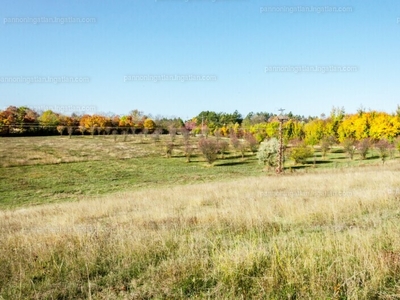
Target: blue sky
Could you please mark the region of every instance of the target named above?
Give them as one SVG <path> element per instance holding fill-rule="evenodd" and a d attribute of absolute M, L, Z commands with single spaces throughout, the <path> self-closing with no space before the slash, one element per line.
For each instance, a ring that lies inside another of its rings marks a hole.
<path fill-rule="evenodd" d="M 237 110 L 244 115 L 251 111 L 265 111 L 277 113 L 280 107 L 299 115 L 312 115 L 329 114 L 332 107 L 344 107 L 349 114 L 361 107 L 391 112 L 400 104 L 400 1 L 350 0 L 346 1 L 202 0 L 100 0 L 42 0 L 38 1 L 2 0 L 0 6 L 0 110 L 10 105 L 40 108 L 53 107 L 68 115 L 72 106 L 77 113 L 83 113 L 86 107 L 91 107 L 91 113 L 110 113 L 125 114 L 134 109 L 138 109 L 148 114 L 190 118 L 205 110 L 229 112 Z M 59 78 L 65 76 L 89 79 L 82 83 L 26 83 L 27 78 L 36 77 Z M 179 76 L 196 75 L 214 79 L 193 81 L 171 80 L 145 81 L 139 79 L 162 75 Z M 293 72 L 294 68 L 310 69 L 315 66 L 319 71 Z M 43 17 L 57 20 L 52 22 L 33 22 Z M 325 68 L 335 66 L 338 71 L 320 72 Z M 78 22 L 76 18 L 92 18 L 86 23 Z M 63 23 L 57 18 L 70 18 L 70 23 Z M 345 8 L 346 12 L 327 11 Z M 136 79 L 127 81 L 128 75 Z M 265 71 L 273 66 L 275 71 Z M 300 11 L 290 13 L 289 9 Z"/>

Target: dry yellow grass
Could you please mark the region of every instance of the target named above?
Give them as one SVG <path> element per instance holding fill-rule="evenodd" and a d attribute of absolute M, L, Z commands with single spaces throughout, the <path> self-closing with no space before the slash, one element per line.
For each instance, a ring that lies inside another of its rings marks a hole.
<path fill-rule="evenodd" d="M 127 193 L 118 193 L 84 201 L 0 212 L 0 269 L 0 294 L 5 298 L 56 298 L 129 299 L 197 297 L 201 298 L 310 299 L 364 299 L 368 298 L 397 299 L 400 294 L 400 206 L 400 187 L 399 166 L 395 163 L 384 166 L 322 171 L 308 174 L 246 179 L 235 182 L 224 182 L 179 186 L 167 189 L 156 189 Z"/>

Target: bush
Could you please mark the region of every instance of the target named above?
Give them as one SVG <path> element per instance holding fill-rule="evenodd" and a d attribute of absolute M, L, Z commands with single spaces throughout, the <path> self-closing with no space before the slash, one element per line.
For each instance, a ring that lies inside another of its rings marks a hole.
<path fill-rule="evenodd" d="M 314 152 L 312 148 L 309 147 L 303 142 L 297 145 L 292 148 L 290 154 L 290 158 L 294 160 L 295 164 L 300 164 L 298 163 L 305 164 L 307 160 L 307 158 L 312 157 Z"/>
<path fill-rule="evenodd" d="M 200 150 L 209 164 L 212 164 L 217 158 L 217 154 L 219 150 L 219 148 L 218 144 L 215 140 L 211 139 L 209 139 L 201 138 L 198 144 Z"/>
<path fill-rule="evenodd" d="M 272 138 L 271 140 L 265 141 L 261 143 L 257 153 L 257 157 L 260 164 L 267 165 L 269 169 L 269 167 L 275 167 L 277 163 L 277 155 L 279 148 L 279 143 L 277 139 L 276 138 Z"/>

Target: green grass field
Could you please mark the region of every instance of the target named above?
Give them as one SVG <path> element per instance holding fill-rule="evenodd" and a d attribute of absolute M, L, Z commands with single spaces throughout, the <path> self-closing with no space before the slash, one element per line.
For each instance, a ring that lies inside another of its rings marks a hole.
<path fill-rule="evenodd" d="M 164 147 L 168 137 L 155 144 L 152 140 L 129 136 L 126 142 L 103 136 L 88 137 L 74 136 L 71 140 L 66 137 L 1 138 L 0 171 L 0 299 L 322 299 L 399 299 L 400 291 L 400 191 L 400 162 L 395 156 L 383 165 L 376 153 L 371 153 L 367 160 L 360 160 L 357 155 L 351 162 L 338 146 L 324 159 L 318 150 L 306 165 L 293 166 L 291 161 L 286 162 L 285 174 L 280 176 L 265 171 L 250 151 L 243 159 L 230 148 L 225 160 L 217 160 L 211 168 L 197 151 L 188 164 L 182 152 L 181 136 L 177 138 L 172 158 L 165 158 Z"/>
<path fill-rule="evenodd" d="M 0 208 L 11 208 L 64 201 L 74 201 L 112 192 L 123 191 L 130 191 L 143 188 L 157 188 L 182 184 L 192 184 L 220 180 L 237 180 L 250 176 L 265 176 L 264 167 L 258 164 L 256 157 L 250 152 L 246 153 L 245 160 L 231 148 L 223 160 L 217 160 L 213 167 L 209 167 L 200 153 L 195 152 L 190 163 L 186 163 L 182 147 L 182 137 L 177 137 L 172 158 L 166 159 L 163 147 L 170 137 L 164 136 L 159 143 L 154 143 L 150 137 L 145 138 L 129 135 L 125 143 L 120 135 L 115 143 L 112 136 L 76 136 L 72 138 L 55 136 L 51 137 L 5 138 L 0 139 L 0 146 L 2 150 L 0 154 Z M 307 165 L 294 166 L 290 160 L 286 164 L 287 172 L 293 171 L 304 172 L 308 169 L 339 168 L 380 163 L 377 154 L 371 153 L 369 159 L 363 161 L 356 157 L 352 162 L 340 148 L 335 148 L 323 159 L 317 149 L 314 159 L 309 159 Z M 192 143 L 196 144 L 198 138 L 192 138 Z"/>

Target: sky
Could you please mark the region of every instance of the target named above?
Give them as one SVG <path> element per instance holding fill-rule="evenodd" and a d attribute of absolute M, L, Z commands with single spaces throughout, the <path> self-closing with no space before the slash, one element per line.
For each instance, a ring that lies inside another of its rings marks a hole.
<path fill-rule="evenodd" d="M 193 117 L 205 110 L 228 113 L 237 110 L 245 117 L 247 113 L 265 111 L 279 114 L 279 107 L 298 115 L 313 116 L 329 113 L 333 107 L 344 107 L 347 113 L 353 113 L 362 108 L 393 113 L 400 101 L 400 1 L 350 0 L 345 1 L 271 0 L 58 0 L 2 0 L 0 8 L 0 110 L 10 106 L 26 106 L 39 110 L 51 109 L 62 114 L 80 113 L 126 114 L 135 109 L 154 116 L 179 117 L 185 120 Z"/>

